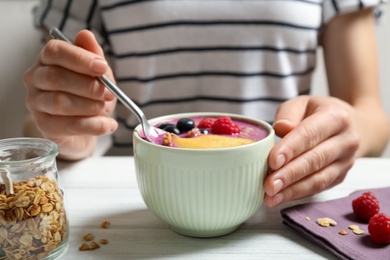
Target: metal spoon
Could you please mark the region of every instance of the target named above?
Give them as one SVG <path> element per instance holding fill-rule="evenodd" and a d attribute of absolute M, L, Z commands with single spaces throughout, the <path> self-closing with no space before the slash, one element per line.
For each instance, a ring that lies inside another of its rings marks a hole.
<path fill-rule="evenodd" d="M 100 82 L 103 84 L 113 93 L 124 106 L 130 110 L 136 115 L 142 126 L 145 137 L 149 142 L 156 143 L 161 138 L 162 134 L 166 132 L 150 125 L 144 114 L 140 108 L 117 86 L 105 75 L 96 77 L 100 80 Z M 50 34 L 52 38 L 61 40 L 73 44 L 58 28 L 54 27 L 50 29 Z"/>

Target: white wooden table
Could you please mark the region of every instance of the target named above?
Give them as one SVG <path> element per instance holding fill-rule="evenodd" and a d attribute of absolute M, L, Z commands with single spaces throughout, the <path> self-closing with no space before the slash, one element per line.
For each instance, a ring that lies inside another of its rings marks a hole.
<path fill-rule="evenodd" d="M 70 232 L 69 249 L 62 259 L 212 259 L 336 259 L 331 254 L 307 240 L 283 224 L 280 214 L 280 209 L 296 203 L 325 200 L 346 196 L 355 190 L 360 189 L 390 186 L 390 159 L 359 159 L 343 183 L 332 189 L 310 198 L 271 209 L 264 206 L 248 221 L 235 232 L 223 237 L 203 239 L 186 237 L 173 232 L 147 209 L 140 195 L 137 185 L 135 174 L 133 157 L 94 157 L 75 163 L 66 163 L 60 162 L 58 166 L 61 178 L 66 194 L 68 215 L 70 222 Z M 88 233 L 94 233 L 96 240 L 103 238 L 109 239 L 109 243 L 94 251 L 79 251 L 79 247 L 83 242 L 82 236 Z M 109 229 L 101 229 L 100 224 L 104 221 L 108 221 L 112 224 Z"/>

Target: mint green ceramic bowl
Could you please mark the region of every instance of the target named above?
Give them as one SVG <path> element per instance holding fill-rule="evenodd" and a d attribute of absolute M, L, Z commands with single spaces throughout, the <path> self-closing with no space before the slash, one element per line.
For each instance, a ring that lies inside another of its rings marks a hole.
<path fill-rule="evenodd" d="M 169 225 L 174 231 L 183 235 L 195 237 L 214 237 L 228 234 L 235 230 L 258 211 L 262 203 L 264 194 L 263 182 L 268 170 L 267 158 L 274 143 L 275 134 L 271 126 L 263 121 L 233 114 L 209 113 L 184 113 L 165 116 L 150 120 L 151 124 L 173 118 L 208 116 L 219 116 L 226 115 L 234 119 L 244 120 L 261 126 L 269 132 L 268 136 L 264 139 L 251 144 L 231 148 L 209 149 L 185 149 L 168 147 L 151 143 L 141 138 L 138 133 L 141 129 L 140 124 L 136 129 L 134 136 L 134 154 L 137 180 L 140 192 L 147 207 L 158 217 Z"/>

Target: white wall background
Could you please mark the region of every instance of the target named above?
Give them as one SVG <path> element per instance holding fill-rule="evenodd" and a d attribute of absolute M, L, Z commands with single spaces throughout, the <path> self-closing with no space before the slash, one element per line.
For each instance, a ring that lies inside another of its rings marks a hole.
<path fill-rule="evenodd" d="M 0 139 L 14 137 L 18 137 L 22 136 L 22 128 L 23 120 L 27 113 L 24 103 L 25 91 L 22 82 L 22 76 L 25 70 L 34 62 L 40 47 L 40 35 L 34 28 L 32 22 L 31 9 L 39 0 L 0 0 L 0 34 L 2 38 L 0 41 L 0 116 L 1 120 L 0 133 Z M 390 119 L 390 4 L 386 5 L 387 16 L 378 28 L 378 41 L 380 65 L 380 79 L 382 90 L 382 98 L 384 106 Z M 318 61 L 318 68 L 315 74 L 313 85 L 314 89 L 313 94 L 318 95 L 326 95 L 326 80 L 322 61 L 322 57 Z M 384 156 L 390 157 L 390 146 L 389 144 Z"/>
<path fill-rule="evenodd" d="M 21 132 L 23 119 L 28 112 L 24 105 L 25 90 L 22 83 L 22 76 L 27 67 L 33 63 L 40 47 L 40 35 L 33 29 L 31 12 L 32 6 L 38 1 L 18 0 L 0 0 L 0 33 L 1 37 L 0 44 L 0 115 L 1 121 L 0 134 L 0 138 L 16 137 L 21 136 Z"/>

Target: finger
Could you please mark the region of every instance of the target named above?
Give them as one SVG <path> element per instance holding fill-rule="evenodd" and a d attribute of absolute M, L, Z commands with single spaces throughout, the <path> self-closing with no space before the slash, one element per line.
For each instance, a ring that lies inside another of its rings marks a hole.
<path fill-rule="evenodd" d="M 60 40 L 50 40 L 45 46 L 41 52 L 39 58 L 40 64 L 45 65 L 54 65 L 58 66 L 63 67 L 69 70 L 92 76 L 99 76 L 104 74 L 108 70 L 108 65 L 104 58 L 98 54 L 94 53 L 90 51 L 74 45 L 68 43 Z M 91 45 L 95 44 L 98 45 L 98 44 L 92 34 L 85 34 L 85 37 L 81 37 L 84 39 Z"/>
<path fill-rule="evenodd" d="M 309 114 L 294 130 L 290 132 L 279 142 L 274 146 L 270 153 L 269 162 L 271 169 L 276 170 L 304 152 L 311 149 L 323 141 L 336 134 L 348 127 L 348 114 L 336 108 L 332 109 L 327 108 L 325 112 L 317 111 L 313 114 Z"/>
<path fill-rule="evenodd" d="M 85 116 L 106 115 L 110 113 L 109 109 L 110 109 L 108 102 L 93 100 L 73 95 L 64 92 L 60 92 L 40 92 L 36 95 L 35 100 L 35 104 L 34 109 L 41 112 L 53 115 L 68 116 Z"/>
<path fill-rule="evenodd" d="M 312 195 L 330 188 L 342 182 L 345 178 L 348 171 L 352 166 L 354 161 L 353 158 L 349 158 L 339 161 L 337 161 L 330 165 L 313 174 L 308 176 L 300 181 L 295 183 L 279 193 L 274 196 L 265 195 L 264 201 L 268 207 L 274 207 L 280 204 Z"/>
<path fill-rule="evenodd" d="M 118 123 L 113 118 L 102 116 L 87 117 L 69 116 L 52 116 L 48 114 L 42 113 L 35 113 L 34 116 L 36 122 L 39 129 L 47 138 L 52 139 L 58 139 L 58 138 L 76 135 L 91 135 L 93 136 L 109 134 L 113 133 L 118 127 Z M 44 125 L 44 130 L 40 128 Z"/>
<path fill-rule="evenodd" d="M 55 66 L 45 66 L 43 67 L 38 67 L 33 74 L 30 81 L 37 89 L 44 91 L 60 91 L 69 93 L 75 95 L 95 100 L 106 100 L 105 92 L 105 88 L 96 78 L 88 76 L 65 69 L 61 67 Z"/>
<path fill-rule="evenodd" d="M 305 115 L 308 101 L 308 96 L 300 96 L 300 97 L 287 101 L 278 107 L 273 125 L 276 135 L 280 137 L 283 137 L 297 126 L 303 119 Z"/>
<path fill-rule="evenodd" d="M 100 45 L 98 43 L 95 37 L 91 31 L 85 30 L 83 30 L 77 34 L 75 40 L 75 45 L 79 46 L 84 49 L 88 50 L 99 55 L 104 58 L 104 52 Z M 107 89 L 105 89 L 105 94 L 106 100 L 112 100 L 115 98 L 113 94 Z M 112 77 L 113 76 L 111 71 L 109 68 L 109 71 L 106 71 L 108 75 Z"/>
<path fill-rule="evenodd" d="M 82 30 L 76 35 L 74 44 L 93 53 L 95 53 L 100 56 L 104 58 L 104 52 L 100 45 L 98 43 L 94 35 L 91 31 L 87 30 Z"/>
<path fill-rule="evenodd" d="M 314 173 L 336 161 L 345 158 L 353 158 L 358 146 L 358 139 L 352 134 L 348 132 L 342 135 L 338 135 L 331 138 L 320 144 L 314 148 L 304 153 L 300 156 L 291 161 L 286 165 L 278 170 L 268 175 L 264 183 L 265 193 L 270 196 L 274 196 L 282 190 Z"/>

